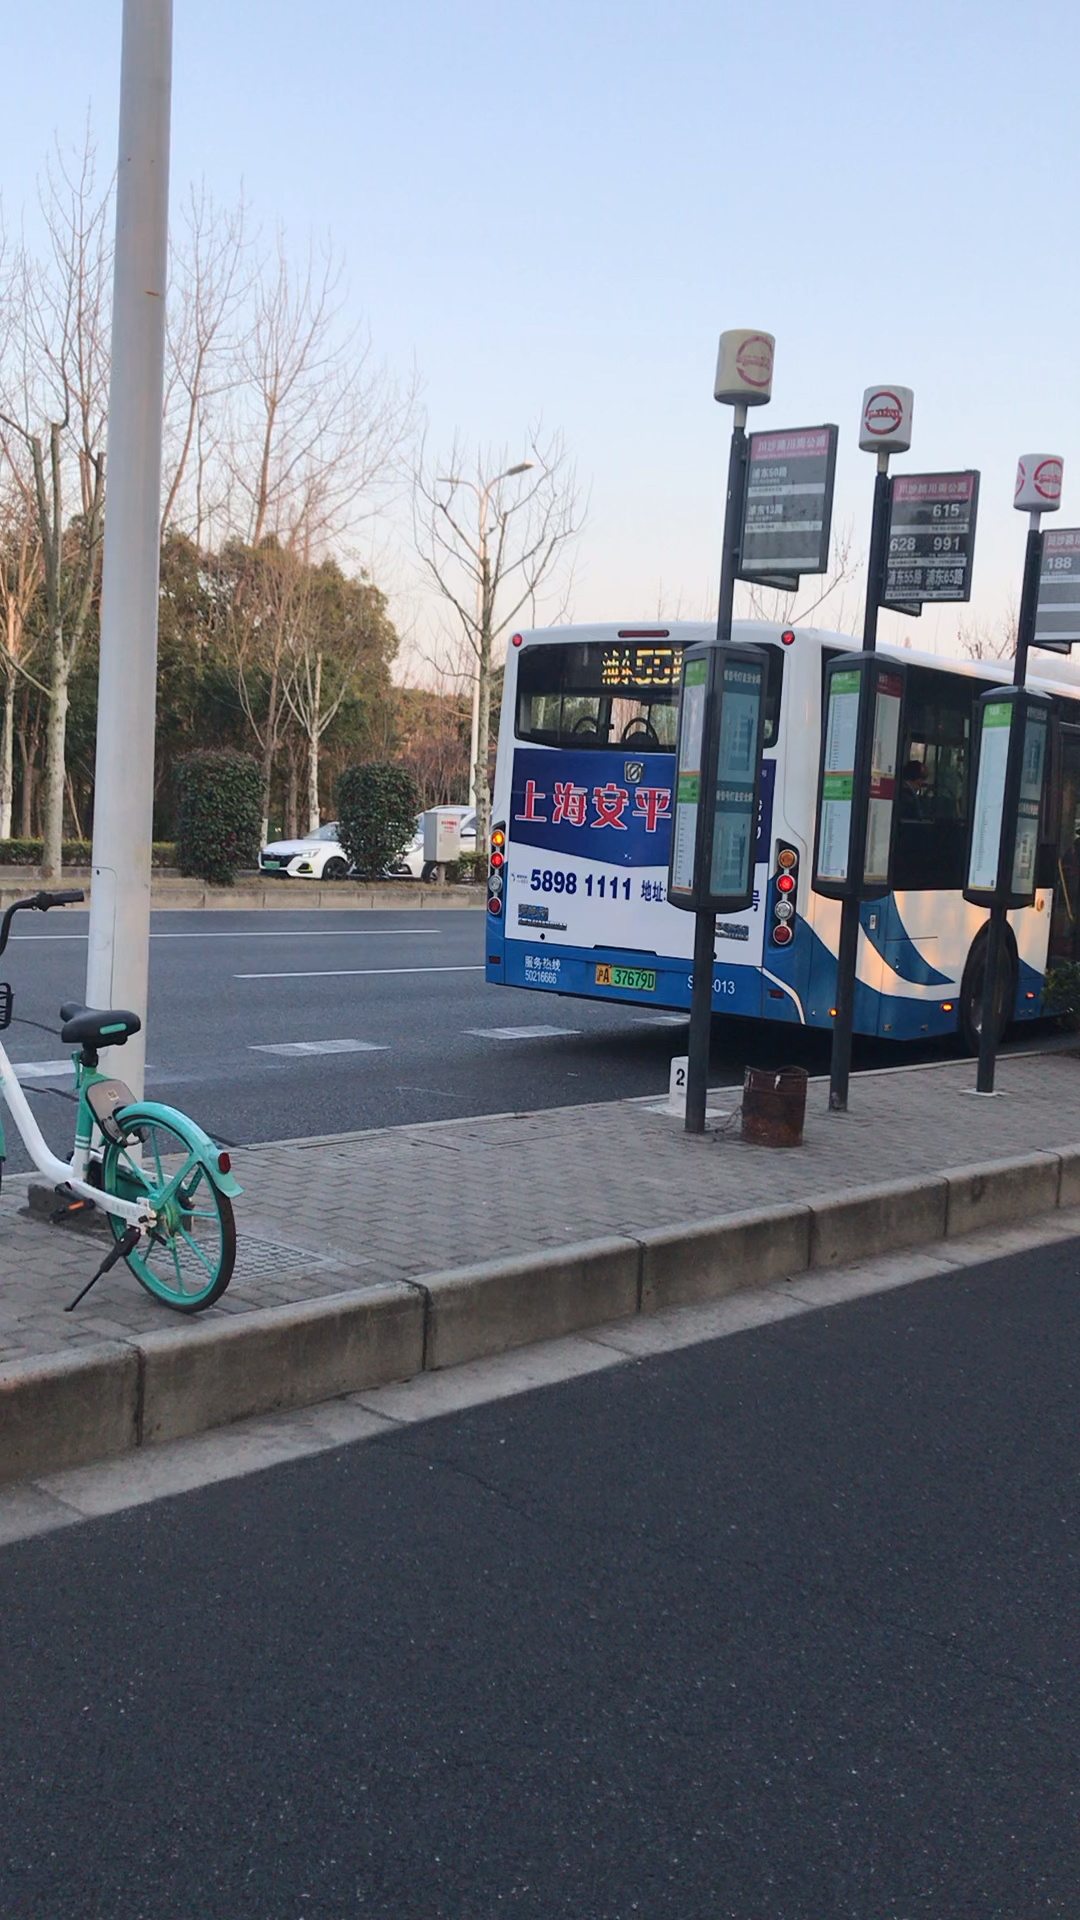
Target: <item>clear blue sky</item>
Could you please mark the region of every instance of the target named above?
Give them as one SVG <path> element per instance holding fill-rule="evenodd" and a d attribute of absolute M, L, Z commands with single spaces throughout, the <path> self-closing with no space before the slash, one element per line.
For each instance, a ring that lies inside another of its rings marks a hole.
<path fill-rule="evenodd" d="M 728 414 L 710 399 L 717 337 L 723 326 L 765 326 L 778 336 L 772 427 L 839 421 L 838 518 L 854 519 L 863 545 L 873 462 L 857 452 L 857 412 L 864 385 L 890 379 L 915 388 L 915 442 L 907 469 L 978 465 L 983 475 L 975 609 L 989 619 L 1019 578 L 1025 524 L 1010 506 L 1016 455 L 1033 448 L 1066 456 L 1065 524 L 1080 523 L 1080 416 L 1075 365 L 1080 7 L 1058 0 L 1037 8 L 994 0 L 913 0 L 893 9 L 855 0 L 686 0 L 680 5 L 601 0 L 400 0 L 378 9 L 330 0 L 176 0 L 173 198 L 198 177 L 226 200 L 242 185 L 264 225 L 283 220 L 299 249 L 310 230 L 329 231 L 347 259 L 353 301 L 391 363 L 419 366 L 435 444 L 461 432 L 516 449 L 531 418 L 564 429 L 593 497 L 573 607 L 577 618 L 655 614 L 658 592 L 697 615 L 716 574 Z M 33 198 L 35 175 L 54 133 L 77 141 L 89 106 L 105 160 L 114 154 L 121 5 L 53 0 L 7 20 L 0 178 L 9 219 Z M 928 643 L 935 625 L 924 617 L 912 640 Z"/>

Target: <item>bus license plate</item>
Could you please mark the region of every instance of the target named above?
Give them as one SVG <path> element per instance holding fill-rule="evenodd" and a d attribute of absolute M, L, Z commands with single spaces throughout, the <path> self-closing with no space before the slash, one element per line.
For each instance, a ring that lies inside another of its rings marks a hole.
<path fill-rule="evenodd" d="M 655 992 L 657 980 L 656 971 L 600 963 L 596 968 L 595 985 L 606 986 L 641 992 Z"/>

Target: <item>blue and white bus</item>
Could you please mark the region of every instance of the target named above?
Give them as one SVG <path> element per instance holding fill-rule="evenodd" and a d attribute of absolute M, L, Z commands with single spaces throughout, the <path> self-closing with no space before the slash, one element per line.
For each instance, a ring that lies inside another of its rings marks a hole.
<path fill-rule="evenodd" d="M 690 1007 L 693 919 L 666 900 L 680 662 L 683 647 L 714 637 L 709 624 L 571 626 L 515 633 L 508 648 L 493 802 L 485 974 L 490 983 L 667 1009 Z M 903 1040 L 960 1031 L 977 1048 L 985 957 L 985 913 L 962 900 L 969 800 L 973 701 L 985 687 L 1011 679 L 1006 664 L 940 659 L 882 646 L 907 667 L 901 763 L 909 775 L 898 828 L 894 894 L 862 908 L 855 1013 L 856 1032 Z M 767 648 L 770 668 L 753 906 L 716 924 L 713 995 L 716 1011 L 820 1027 L 833 1021 L 840 908 L 810 888 L 825 662 L 860 645 L 852 637 L 809 629 L 737 622 L 733 638 Z M 1035 905 L 1009 916 L 1009 972 L 999 1020 L 1037 1018 L 1047 964 L 1080 957 L 1080 699 L 1063 666 L 1060 682 L 1028 676 L 1054 696 L 1053 750 L 1049 758 Z"/>

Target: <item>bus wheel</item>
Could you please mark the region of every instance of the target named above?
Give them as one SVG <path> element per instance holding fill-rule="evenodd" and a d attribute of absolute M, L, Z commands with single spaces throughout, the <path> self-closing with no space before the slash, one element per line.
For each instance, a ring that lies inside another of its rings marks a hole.
<path fill-rule="evenodd" d="M 985 928 L 974 941 L 966 963 L 960 990 L 959 1024 L 966 1051 L 972 1055 L 978 1055 L 982 1024 L 982 1009 L 988 939 Z M 1011 1019 L 1017 990 L 1018 958 L 1012 930 L 1006 926 L 995 1008 L 995 1040 L 999 1044 Z"/>

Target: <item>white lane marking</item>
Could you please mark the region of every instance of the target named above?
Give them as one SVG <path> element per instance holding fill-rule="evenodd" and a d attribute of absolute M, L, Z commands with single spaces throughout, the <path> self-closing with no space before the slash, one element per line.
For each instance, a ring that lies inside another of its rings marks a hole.
<path fill-rule="evenodd" d="M 245 973 L 233 975 L 237 980 L 260 980 L 347 977 L 366 977 L 380 975 L 398 975 L 471 972 L 485 970 L 482 962 L 478 964 L 423 967 L 414 967 L 347 969 Z"/>
<path fill-rule="evenodd" d="M 661 1028 L 685 1026 L 689 1020 L 689 1014 L 657 1012 L 634 1016 L 632 1023 Z"/>
<path fill-rule="evenodd" d="M 60 1060 L 46 1061 L 12 1062 L 12 1070 L 18 1080 L 48 1079 L 60 1077 L 70 1077 L 74 1074 L 71 1058 Z M 146 1073 L 155 1073 L 156 1069 L 147 1065 L 145 1069 Z"/>
<path fill-rule="evenodd" d="M 361 1040 L 345 1039 L 283 1043 L 252 1043 L 249 1049 L 284 1056 L 320 1055 L 340 1053 L 359 1053 L 389 1050 L 388 1046 Z"/>
<path fill-rule="evenodd" d="M 527 1026 L 515 1026 L 487 1029 L 465 1029 L 464 1032 L 474 1036 L 498 1040 L 522 1040 L 556 1036 L 573 1036 L 581 1033 L 580 1029 L 569 1029 L 547 1025 L 531 1025 Z"/>
<path fill-rule="evenodd" d="M 20 1082 L 26 1079 L 41 1079 L 72 1075 L 73 1070 L 70 1058 L 59 1060 L 12 1063 L 12 1071 Z"/>

